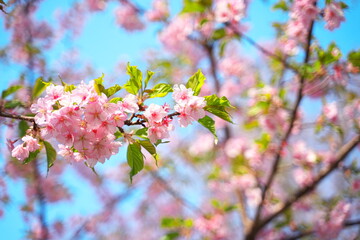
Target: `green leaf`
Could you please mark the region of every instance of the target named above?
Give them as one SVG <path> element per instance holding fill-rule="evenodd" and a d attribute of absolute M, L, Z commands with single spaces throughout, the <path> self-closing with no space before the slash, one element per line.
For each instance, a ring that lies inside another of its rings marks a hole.
<path fill-rule="evenodd" d="M 136 136 L 147 139 L 148 135 L 147 132 L 148 128 L 140 128 L 142 129 L 138 129 L 135 133 Z"/>
<path fill-rule="evenodd" d="M 40 78 L 37 78 L 35 84 L 33 88 L 32 95 L 33 99 L 34 99 L 40 96 L 42 93 L 50 84 L 49 82 L 44 82 L 42 77 L 38 77 Z"/>
<path fill-rule="evenodd" d="M 145 88 L 148 84 L 148 83 L 151 79 L 154 74 L 155 73 L 151 71 L 147 71 L 147 75 L 145 81 Z"/>
<path fill-rule="evenodd" d="M 161 220 L 161 227 L 166 228 L 175 228 L 186 227 L 191 228 L 193 225 L 193 221 L 190 219 L 174 218 L 166 217 Z"/>
<path fill-rule="evenodd" d="M 31 162 L 36 159 L 37 155 L 39 154 L 40 150 L 35 150 L 37 151 L 31 152 L 29 153 L 29 157 L 25 159 L 24 158 L 23 164 L 27 164 Z"/>
<path fill-rule="evenodd" d="M 136 143 L 131 143 L 133 144 L 129 144 L 127 150 L 127 162 L 131 169 L 130 174 L 130 179 L 131 183 L 132 181 L 133 176 L 134 176 L 143 169 L 144 165 L 144 157 L 141 152 L 141 149 L 140 144 Z"/>
<path fill-rule="evenodd" d="M 187 88 L 190 88 L 194 91 L 194 95 L 197 96 L 200 92 L 201 88 L 203 85 L 206 79 L 206 78 L 203 74 L 200 69 L 191 77 L 190 77 L 186 85 Z"/>
<path fill-rule="evenodd" d="M 117 97 L 113 98 L 108 102 L 112 103 L 116 103 L 123 100 L 124 99 L 120 97 Z"/>
<path fill-rule="evenodd" d="M 128 63 L 127 69 L 127 73 L 130 77 L 130 78 L 127 83 L 123 86 L 128 92 L 132 94 L 137 95 L 142 86 L 142 72 L 135 66 L 130 66 Z"/>
<path fill-rule="evenodd" d="M 62 84 L 63 88 L 64 86 L 64 91 L 66 92 L 70 92 L 76 88 L 76 86 L 71 84 L 72 85 L 65 83 L 60 77 L 60 80 Z"/>
<path fill-rule="evenodd" d="M 210 0 L 185 0 L 183 1 L 184 5 L 181 13 L 200 13 L 205 11 L 212 5 L 212 1 Z"/>
<path fill-rule="evenodd" d="M 26 132 L 29 128 L 29 126 L 26 121 L 22 120 L 19 123 L 18 128 L 19 126 L 19 137 L 22 137 L 26 135 Z"/>
<path fill-rule="evenodd" d="M 122 89 L 122 87 L 120 85 L 116 84 L 115 85 L 109 88 L 104 90 L 105 95 L 108 97 L 110 97 Z"/>
<path fill-rule="evenodd" d="M 119 132 L 121 131 L 116 131 L 114 134 L 115 138 L 117 139 L 121 137 L 123 137 L 123 133 Z"/>
<path fill-rule="evenodd" d="M 171 141 L 163 141 L 162 139 L 158 139 L 160 140 L 157 140 L 157 142 L 153 144 L 156 146 L 160 145 L 161 144 L 171 143 L 169 142 Z"/>
<path fill-rule="evenodd" d="M 353 51 L 349 53 L 347 57 L 348 57 L 348 61 L 355 67 L 356 67 L 360 68 L 360 50 L 358 51 Z"/>
<path fill-rule="evenodd" d="M 279 9 L 285 11 L 289 11 L 289 8 L 286 2 L 287 1 L 281 0 L 280 1 L 276 3 L 273 7 L 274 11 L 275 10 Z"/>
<path fill-rule="evenodd" d="M 148 140 L 139 140 L 140 145 L 150 153 L 154 158 L 156 162 L 156 165 L 158 165 L 158 155 L 156 151 L 156 147 Z"/>
<path fill-rule="evenodd" d="M 250 107 L 248 111 L 248 115 L 252 117 L 253 116 L 255 116 L 261 113 L 267 112 L 267 110 L 268 110 L 270 106 L 270 102 L 258 101 L 260 102 L 257 102 L 254 106 Z"/>
<path fill-rule="evenodd" d="M 233 108 L 235 107 L 231 105 L 228 99 L 224 96 L 220 98 L 215 94 L 209 96 L 205 96 L 205 99 L 207 104 L 205 108 L 203 109 L 219 117 L 228 122 L 233 123 L 230 116 L 226 110 L 225 108 L 227 107 L 229 108 Z"/>
<path fill-rule="evenodd" d="M 255 140 L 255 143 L 257 143 L 262 151 L 266 150 L 268 146 L 271 141 L 271 136 L 267 133 L 263 133 L 260 139 Z"/>
<path fill-rule="evenodd" d="M 218 139 L 215 128 L 215 122 L 211 117 L 207 116 L 206 116 L 202 118 L 197 121 L 206 128 L 214 135 L 215 139 L 215 144 L 219 143 L 218 142 Z"/>
<path fill-rule="evenodd" d="M 159 239 L 162 240 L 173 240 L 178 238 L 179 236 L 180 238 L 180 234 L 177 232 L 172 232 L 168 233 Z"/>
<path fill-rule="evenodd" d="M 43 141 L 43 143 L 45 147 L 47 159 L 47 171 L 49 171 L 50 167 L 52 167 L 56 159 L 56 155 L 57 155 L 56 151 L 49 142 L 45 141 Z"/>
<path fill-rule="evenodd" d="M 221 28 L 216 30 L 213 32 L 212 38 L 213 40 L 217 40 L 221 39 L 226 36 L 226 33 L 225 28 Z"/>
<path fill-rule="evenodd" d="M 146 90 L 149 92 L 149 98 L 163 97 L 167 95 L 169 92 L 173 92 L 173 90 L 170 84 L 160 83 L 156 85 L 150 90 Z"/>
<path fill-rule="evenodd" d="M 4 105 L 5 108 L 8 109 L 13 109 L 19 106 L 23 106 L 23 103 L 21 101 L 17 100 L 10 100 L 12 101 L 7 101 Z"/>
<path fill-rule="evenodd" d="M 348 9 L 349 7 L 345 2 L 341 1 L 339 3 L 341 8 L 344 9 Z"/>
<path fill-rule="evenodd" d="M 11 86 L 7 89 L 3 91 L 2 92 L 2 97 L 3 99 L 10 95 L 14 93 L 23 87 L 24 86 L 18 85 L 13 85 L 15 86 Z"/>
<path fill-rule="evenodd" d="M 231 105 L 230 101 L 224 96 L 220 98 L 215 94 L 209 96 L 205 96 L 205 100 L 206 100 L 208 107 L 209 105 L 214 106 L 220 106 L 232 108 L 236 108 L 235 107 Z"/>
<path fill-rule="evenodd" d="M 105 76 L 102 72 L 102 76 L 98 78 L 94 79 L 94 88 L 98 95 L 101 95 L 101 93 L 105 93 L 105 88 L 103 84 L 104 80 L 104 76 Z"/>

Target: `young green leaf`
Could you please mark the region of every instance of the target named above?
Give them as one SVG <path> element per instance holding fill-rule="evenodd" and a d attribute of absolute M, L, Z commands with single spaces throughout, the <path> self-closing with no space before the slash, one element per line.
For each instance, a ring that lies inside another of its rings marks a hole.
<path fill-rule="evenodd" d="M 209 96 L 205 96 L 205 99 L 207 104 L 205 108 L 203 109 L 219 117 L 228 122 L 233 123 L 229 114 L 226 110 L 225 107 L 234 108 L 230 103 L 228 99 L 224 96 L 220 98 L 215 94 Z"/>
<path fill-rule="evenodd" d="M 355 67 L 356 67 L 360 68 L 360 50 L 358 51 L 352 51 L 348 54 L 347 58 L 348 56 L 348 61 Z"/>
<path fill-rule="evenodd" d="M 186 85 L 187 88 L 190 88 L 194 91 L 194 95 L 197 96 L 200 92 L 201 88 L 203 85 L 206 79 L 206 78 L 203 74 L 200 69 L 191 77 L 190 77 Z"/>
<path fill-rule="evenodd" d="M 21 101 L 17 100 L 10 100 L 12 101 L 7 101 L 4 105 L 5 108 L 8 109 L 13 109 L 19 106 L 23 106 L 23 103 Z"/>
<path fill-rule="evenodd" d="M 148 83 L 151 79 L 154 74 L 155 73 L 151 71 L 147 71 L 147 75 L 145 81 L 145 88 L 148 84 Z"/>
<path fill-rule="evenodd" d="M 155 146 L 148 140 L 140 140 L 139 142 L 141 146 L 149 152 L 154 158 L 156 162 L 156 166 L 158 163 L 158 154 L 157 154 Z"/>
<path fill-rule="evenodd" d="M 46 88 L 46 87 L 50 85 L 50 83 L 48 82 L 44 82 L 42 77 L 38 77 L 40 78 L 37 78 L 35 84 L 33 88 L 32 95 L 33 99 L 34 99 L 40 96 L 42 93 Z"/>
<path fill-rule="evenodd" d="M 128 63 L 127 69 L 127 73 L 130 77 L 130 79 L 128 81 L 123 87 L 125 89 L 130 93 L 136 95 L 138 93 L 142 86 L 142 72 L 135 66 L 130 66 Z"/>
<path fill-rule="evenodd" d="M 117 97 L 113 98 L 108 102 L 112 103 L 116 103 L 123 100 L 124 99 L 120 97 Z"/>
<path fill-rule="evenodd" d="M 70 84 L 72 85 L 65 83 L 60 77 L 60 80 L 62 84 L 63 88 L 64 86 L 64 91 L 66 92 L 70 92 L 76 88 L 75 85 Z"/>
<path fill-rule="evenodd" d="M 105 88 L 103 84 L 104 80 L 104 76 L 106 75 L 102 74 L 102 76 L 98 78 L 94 79 L 94 88 L 98 95 L 101 95 L 101 93 L 105 93 Z"/>
<path fill-rule="evenodd" d="M 120 85 L 116 84 L 115 85 L 109 88 L 104 90 L 105 95 L 108 97 L 110 97 L 122 89 L 122 87 Z"/>
<path fill-rule="evenodd" d="M 47 159 L 47 171 L 49 171 L 50 167 L 52 167 L 56 159 L 56 151 L 49 142 L 45 141 L 43 141 L 43 143 L 45 147 Z"/>
<path fill-rule="evenodd" d="M 215 139 L 215 144 L 219 143 L 218 142 L 218 139 L 215 128 L 215 122 L 211 117 L 207 116 L 206 116 L 202 118 L 197 121 L 206 128 L 214 135 Z"/>
<path fill-rule="evenodd" d="M 24 158 L 23 164 L 27 164 L 31 162 L 36 159 L 37 155 L 39 154 L 40 150 L 35 150 L 37 151 L 31 152 L 29 153 L 29 157 L 25 159 Z"/>
<path fill-rule="evenodd" d="M 141 145 L 135 142 L 128 145 L 127 152 L 127 162 L 131 169 L 130 174 L 130 179 L 131 183 L 132 181 L 133 176 L 134 176 L 143 169 L 144 165 L 144 157 L 141 152 Z"/>
<path fill-rule="evenodd" d="M 163 83 L 158 83 L 160 84 L 155 85 L 152 89 L 148 91 L 149 93 L 149 98 L 163 97 L 167 95 L 169 92 L 173 92 L 171 85 Z"/>
<path fill-rule="evenodd" d="M 15 86 L 11 86 L 7 89 L 3 91 L 2 92 L 2 97 L 3 99 L 10 95 L 14 93 L 23 87 L 24 86 L 18 85 L 13 85 Z"/>

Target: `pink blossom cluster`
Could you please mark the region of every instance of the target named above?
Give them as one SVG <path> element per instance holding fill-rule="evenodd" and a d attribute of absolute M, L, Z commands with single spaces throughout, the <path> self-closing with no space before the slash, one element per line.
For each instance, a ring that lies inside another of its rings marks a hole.
<path fill-rule="evenodd" d="M 284 43 L 283 50 L 288 54 L 293 54 L 295 53 L 294 49 L 298 43 L 304 43 L 306 40 L 308 30 L 310 26 L 311 21 L 315 20 L 316 16 L 318 15 L 320 11 L 315 5 L 315 0 L 295 0 L 292 6 L 290 13 L 291 18 L 286 28 L 286 35 L 287 37 Z"/>
<path fill-rule="evenodd" d="M 123 100 L 112 104 L 104 94 L 98 95 L 94 88 L 94 82 L 92 81 L 88 84 L 82 83 L 75 89 L 70 92 L 64 90 L 64 86 L 49 85 L 46 90 L 46 96 L 38 99 L 38 101 L 31 106 L 31 111 L 35 114 L 35 121 L 41 128 L 41 137 L 46 140 L 49 139 L 57 139 L 59 149 L 58 154 L 62 156 L 70 162 L 86 161 L 90 166 L 94 166 L 98 162 L 103 162 L 118 152 L 121 143 L 115 139 L 114 133 L 117 131 L 117 127 L 122 127 L 126 119 L 128 113 L 134 113 L 138 110 L 137 99 L 135 95 L 127 95 Z"/>
<path fill-rule="evenodd" d="M 194 224 L 195 228 L 196 229 L 205 236 L 208 236 L 212 238 L 210 239 L 218 239 L 218 240 L 226 238 L 228 234 L 228 230 L 227 230 L 225 221 L 225 217 L 224 215 L 219 213 L 215 213 L 215 214 L 209 217 L 200 217 L 196 219 Z"/>
<path fill-rule="evenodd" d="M 34 152 L 40 148 L 40 145 L 37 139 L 31 136 L 27 135 L 25 135 L 22 139 L 23 143 L 15 147 L 12 151 L 12 157 L 14 157 L 20 160 L 23 160 L 29 157 L 30 152 Z"/>
<path fill-rule="evenodd" d="M 177 111 L 180 127 L 186 127 L 194 121 L 196 121 L 205 116 L 205 112 L 203 108 L 206 106 L 206 102 L 204 98 L 193 95 L 193 90 L 184 86 L 185 85 L 179 84 L 181 85 L 174 85 L 173 90 L 172 96 L 176 103 L 173 110 Z M 170 109 L 169 105 L 165 104 L 161 106 L 156 104 L 152 103 L 146 109 L 143 116 L 147 119 L 148 135 L 151 142 L 154 143 L 158 140 L 163 139 L 169 137 L 169 131 L 173 131 L 174 127 L 172 123 L 172 119 L 168 116 Z"/>
<path fill-rule="evenodd" d="M 284 102 L 279 96 L 279 90 L 271 86 L 265 86 L 259 89 L 255 88 L 251 88 L 248 92 L 249 97 L 251 98 L 249 102 L 250 106 L 257 106 L 258 104 L 267 103 L 269 107 L 265 107 L 261 112 L 261 114 L 257 114 L 257 118 L 260 126 L 270 133 L 274 133 L 278 131 L 283 131 L 286 127 L 289 115 L 289 113 L 283 108 Z"/>
<path fill-rule="evenodd" d="M 195 19 L 192 15 L 188 14 L 182 14 L 173 19 L 167 27 L 166 27 L 160 32 L 159 37 L 160 42 L 172 53 L 180 55 L 184 55 L 190 60 L 194 63 L 196 63 L 203 57 L 203 52 L 194 42 L 189 39 L 189 36 L 194 32 L 195 28 Z"/>
<path fill-rule="evenodd" d="M 323 113 L 326 118 L 327 119 L 331 122 L 335 124 L 338 119 L 338 110 L 336 102 L 332 102 L 324 105 L 323 109 Z"/>
<path fill-rule="evenodd" d="M 331 31 L 339 27 L 341 22 L 345 21 L 343 10 L 341 7 L 340 3 L 332 1 L 331 3 L 327 4 L 324 10 L 324 19 L 326 22 L 326 23 L 325 27 Z"/>
<path fill-rule="evenodd" d="M 152 9 L 147 12 L 146 15 L 147 19 L 150 21 L 160 21 L 165 19 L 168 17 L 169 13 L 168 5 L 166 0 L 154 0 L 152 5 L 153 5 Z"/>
<path fill-rule="evenodd" d="M 103 10 L 106 6 L 106 1 L 104 0 L 87 0 L 88 7 L 90 11 L 99 11 Z"/>
<path fill-rule="evenodd" d="M 38 6 L 32 5 L 26 9 L 24 6 L 18 5 L 14 10 L 12 14 L 6 17 L 5 27 L 13 31 L 11 38 L 10 55 L 15 61 L 22 63 L 27 63 L 29 59 L 33 52 L 41 48 L 49 48 L 51 45 L 51 39 L 53 35 L 53 31 L 47 22 L 43 21 L 35 21 L 35 14 Z M 35 63 L 36 68 L 42 63 L 37 61 Z M 28 42 L 31 35 L 32 42 L 30 46 Z"/>
<path fill-rule="evenodd" d="M 143 23 L 140 19 L 137 11 L 132 5 L 128 4 L 123 4 L 122 6 L 118 8 L 115 12 L 117 23 L 126 30 L 129 31 L 133 31 L 140 30 L 144 29 L 145 25 Z"/>
<path fill-rule="evenodd" d="M 205 116 L 205 110 L 203 109 L 206 105 L 205 98 L 193 95 L 194 93 L 192 89 L 188 88 L 181 84 L 179 85 L 174 85 L 173 89 L 174 91 L 172 95 L 173 98 L 177 104 L 174 107 L 175 111 L 181 114 L 177 117 L 179 117 L 179 123 L 181 127 L 186 127 L 194 121 L 196 121 Z"/>
<path fill-rule="evenodd" d="M 217 0 L 215 7 L 215 18 L 217 22 L 225 23 L 226 22 L 236 23 L 238 22 L 245 16 L 247 4 L 245 0 Z"/>
<path fill-rule="evenodd" d="M 151 142 L 154 143 L 159 139 L 163 139 L 169 137 L 169 131 L 173 131 L 174 127 L 171 123 L 172 119 L 167 116 L 168 113 L 170 109 L 168 105 L 166 103 L 162 106 L 155 104 L 151 103 L 145 111 L 144 114 L 148 121 L 148 136 Z"/>
<path fill-rule="evenodd" d="M 315 228 L 316 228 L 316 232 L 320 240 L 327 240 L 336 239 L 343 227 L 343 225 L 345 221 L 350 215 L 350 209 L 351 205 L 348 203 L 343 202 L 345 201 L 340 201 L 332 210 L 329 216 L 326 221 L 324 218 L 319 220 Z"/>

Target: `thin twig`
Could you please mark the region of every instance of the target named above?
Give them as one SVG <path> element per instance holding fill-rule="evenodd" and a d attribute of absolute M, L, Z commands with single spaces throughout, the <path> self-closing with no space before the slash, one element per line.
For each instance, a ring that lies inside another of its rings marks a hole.
<path fill-rule="evenodd" d="M 182 204 L 190 210 L 197 214 L 199 214 L 204 215 L 204 214 L 201 209 L 196 206 L 192 203 L 185 199 L 176 192 L 164 179 L 155 172 L 153 171 L 149 171 L 150 175 L 162 185 L 166 191 Z"/>

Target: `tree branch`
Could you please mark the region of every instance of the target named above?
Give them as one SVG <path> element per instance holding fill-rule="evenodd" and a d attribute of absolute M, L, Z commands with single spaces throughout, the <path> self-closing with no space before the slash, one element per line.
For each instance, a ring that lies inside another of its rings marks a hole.
<path fill-rule="evenodd" d="M 310 231 L 301 232 L 295 235 L 287 237 L 282 238 L 282 240 L 294 240 L 302 238 L 316 233 L 314 230 L 308 230 Z M 357 220 L 350 220 L 346 221 L 343 225 L 345 228 L 350 227 L 357 226 L 355 225 L 360 225 L 360 219 L 355 219 Z"/>
<path fill-rule="evenodd" d="M 351 139 L 349 142 L 342 146 L 336 155 L 334 161 L 327 170 L 323 171 L 318 177 L 312 184 L 301 189 L 293 195 L 292 199 L 287 200 L 279 210 L 272 214 L 256 225 L 253 231 L 257 232 L 269 223 L 275 218 L 286 211 L 289 208 L 296 202 L 306 195 L 313 191 L 323 179 L 336 169 L 338 166 L 347 156 L 360 142 L 360 134 Z"/>
<path fill-rule="evenodd" d="M 270 188 L 275 177 L 281 160 L 281 155 L 287 143 L 293 129 L 297 116 L 300 104 L 303 97 L 303 90 L 305 83 L 305 76 L 300 76 L 299 87 L 297 92 L 297 96 L 294 107 L 291 114 L 290 119 L 289 125 L 284 136 L 281 141 L 275 156 L 274 163 L 272 167 L 270 175 L 264 187 L 262 194 L 261 201 L 256 212 L 254 224 L 255 225 L 257 224 L 260 218 L 263 205 L 264 205 L 265 200 L 268 189 Z M 310 27 L 308 32 L 306 45 L 305 50 L 305 57 L 303 63 L 306 64 L 309 62 L 310 56 L 310 50 L 313 28 L 314 24 L 314 20 L 310 22 Z"/>
<path fill-rule="evenodd" d="M 155 172 L 150 170 L 149 172 L 151 176 L 161 184 L 167 192 L 180 202 L 186 207 L 190 210 L 197 214 L 199 214 L 204 215 L 204 214 L 201 209 L 196 206 L 190 202 L 179 195 L 164 179 Z"/>
<path fill-rule="evenodd" d="M 30 122 L 35 123 L 34 117 L 21 115 L 12 114 L 4 112 L 0 110 L 0 117 L 10 118 L 13 119 L 22 120 Z"/>

